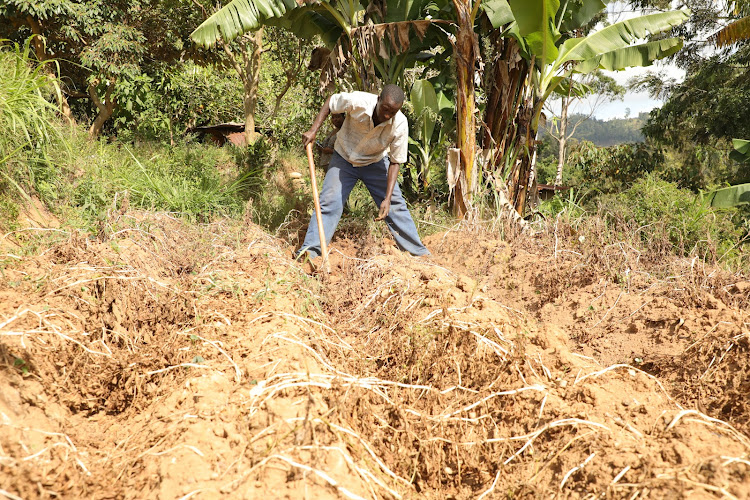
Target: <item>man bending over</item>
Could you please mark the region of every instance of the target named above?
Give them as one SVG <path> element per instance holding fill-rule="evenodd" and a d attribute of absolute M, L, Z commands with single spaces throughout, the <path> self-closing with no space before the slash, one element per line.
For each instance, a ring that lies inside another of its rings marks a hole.
<path fill-rule="evenodd" d="M 357 181 L 362 180 L 379 209 L 377 220 L 385 220 L 390 231 L 400 249 L 416 256 L 430 254 L 422 243 L 397 183 L 399 166 L 407 160 L 408 136 L 408 125 L 406 117 L 400 112 L 404 99 L 404 92 L 397 85 L 386 85 L 379 96 L 365 92 L 339 93 L 327 98 L 310 129 L 302 134 L 304 147 L 313 142 L 320 127 L 330 113 L 344 113 L 346 117 L 336 139 L 333 153 L 320 195 L 321 214 L 327 243 L 330 242 L 342 214 L 344 205 Z M 297 253 L 298 258 L 305 251 L 311 258 L 320 256 L 321 252 L 316 218 L 312 217 L 302 246 Z"/>

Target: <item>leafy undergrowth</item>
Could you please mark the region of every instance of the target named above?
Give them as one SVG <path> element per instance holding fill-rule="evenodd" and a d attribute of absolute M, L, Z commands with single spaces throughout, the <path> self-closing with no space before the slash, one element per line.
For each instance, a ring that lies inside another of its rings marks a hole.
<path fill-rule="evenodd" d="M 750 442 L 747 418 L 747 302 L 738 291 L 745 286 L 738 278 L 694 271 L 677 277 L 638 274 L 639 280 L 621 281 L 628 250 L 601 254 L 574 246 L 573 242 L 518 237 L 512 245 L 473 227 L 460 228 L 427 237 L 432 259 L 415 259 L 397 252 L 387 241 L 336 242 L 333 246 L 331 274 L 306 275 L 285 246 L 255 226 L 226 222 L 193 226 L 162 213 L 130 211 L 110 215 L 96 238 L 61 232 L 57 242 L 41 244 L 31 258 L 5 253 L 0 291 L 0 493 L 13 498 L 257 498 L 425 498 L 742 497 L 750 490 Z M 690 336 L 671 342 L 671 361 L 654 353 L 596 353 L 606 342 L 627 344 L 629 338 L 665 338 L 672 323 L 664 311 L 673 311 Z"/>

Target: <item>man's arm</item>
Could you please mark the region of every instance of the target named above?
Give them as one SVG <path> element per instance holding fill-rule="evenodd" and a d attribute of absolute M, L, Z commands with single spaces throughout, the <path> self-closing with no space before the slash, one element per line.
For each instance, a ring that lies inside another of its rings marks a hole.
<path fill-rule="evenodd" d="M 384 220 L 390 211 L 391 199 L 397 180 L 400 164 L 396 163 L 390 163 L 387 176 L 387 185 L 385 197 L 379 208 L 379 213 L 375 220 L 377 221 Z"/>
<path fill-rule="evenodd" d="M 325 101 L 321 108 L 310 129 L 302 134 L 303 141 L 303 147 L 308 147 L 306 146 L 314 141 L 318 131 L 324 122 L 327 117 L 330 113 L 330 109 L 329 105 L 331 97 L 329 96 Z"/>

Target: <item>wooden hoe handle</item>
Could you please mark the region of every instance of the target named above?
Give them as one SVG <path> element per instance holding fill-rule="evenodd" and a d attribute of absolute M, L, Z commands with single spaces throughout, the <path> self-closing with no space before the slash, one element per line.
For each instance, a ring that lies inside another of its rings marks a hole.
<path fill-rule="evenodd" d="M 316 218 L 317 222 L 320 241 L 321 251 L 323 262 L 323 268 L 325 272 L 328 272 L 328 253 L 324 228 L 323 225 L 320 205 L 316 178 L 312 147 L 312 143 L 309 143 L 306 147 L 308 161 L 310 173 L 312 191 Z"/>

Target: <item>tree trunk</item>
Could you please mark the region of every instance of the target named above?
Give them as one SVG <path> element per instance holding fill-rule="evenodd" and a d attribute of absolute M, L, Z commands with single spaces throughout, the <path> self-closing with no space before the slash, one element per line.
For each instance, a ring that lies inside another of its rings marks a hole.
<path fill-rule="evenodd" d="M 98 109 L 98 113 L 93 122 L 89 130 L 89 135 L 92 139 L 98 137 L 104 124 L 112 115 L 114 111 L 115 104 L 112 98 L 112 94 L 115 86 L 115 81 L 113 80 L 109 81 L 105 95 L 104 102 L 101 101 L 96 91 L 99 81 L 100 80 L 96 79 L 88 86 L 88 92 L 91 99 Z"/>
<path fill-rule="evenodd" d="M 565 162 L 566 156 L 567 127 L 568 123 L 568 110 L 570 103 L 570 99 L 567 97 L 562 97 L 561 104 L 561 113 L 559 133 L 560 133 L 559 138 L 558 161 L 556 177 L 554 183 L 555 186 L 560 186 L 562 183 L 563 170 Z"/>
<path fill-rule="evenodd" d="M 29 25 L 34 36 L 32 42 L 37 59 L 44 65 L 44 70 L 46 75 L 50 80 L 55 88 L 55 93 L 62 116 L 72 125 L 75 123 L 67 98 L 62 90 L 58 77 L 54 72 L 50 64 L 45 64 L 50 58 L 46 51 L 46 48 L 42 32 L 42 27 L 40 23 L 31 16 L 27 16 L 26 20 Z"/>
<path fill-rule="evenodd" d="M 474 66 L 478 56 L 478 45 L 473 28 L 473 14 L 470 0 L 453 0 L 458 24 L 455 46 L 456 66 L 457 142 L 460 152 L 459 173 L 455 188 L 452 209 L 454 215 L 459 218 L 464 218 L 469 210 L 471 203 L 473 172 L 475 164 L 476 146 L 476 130 L 474 113 L 475 109 Z"/>
<path fill-rule="evenodd" d="M 243 45 L 244 76 L 243 80 L 244 94 L 243 99 L 245 119 L 245 136 L 247 144 L 250 145 L 256 141 L 259 135 L 255 129 L 255 113 L 257 102 L 257 94 L 259 83 L 263 31 L 261 27 L 255 32 L 247 37 L 249 43 Z"/>
<path fill-rule="evenodd" d="M 509 177 L 509 188 L 510 200 L 516 210 L 520 215 L 524 214 L 531 187 L 534 154 L 536 150 L 536 133 L 534 117 L 534 113 L 536 106 L 533 102 L 525 102 L 520 111 L 518 117 L 519 141 L 516 147 L 519 151 L 518 153 L 516 167 Z"/>
<path fill-rule="evenodd" d="M 521 57 L 518 42 L 511 38 L 501 38 L 497 34 L 493 42 L 496 51 L 490 56 L 491 66 L 487 72 L 485 87 L 488 98 L 484 118 L 486 126 L 482 139 L 482 148 L 493 150 L 485 167 L 491 170 L 496 183 L 507 176 L 507 186 L 508 198 L 513 204 L 514 209 L 518 209 L 519 183 L 526 183 L 522 180 L 530 171 L 529 158 L 525 158 L 525 153 L 528 142 L 528 131 L 531 127 L 531 121 L 528 76 L 533 66 Z M 495 189 L 505 192 L 506 186 L 496 186 Z"/>
<path fill-rule="evenodd" d="M 503 166 L 502 158 L 516 137 L 517 125 L 515 121 L 520 105 L 520 93 L 529 71 L 527 62 L 520 56 L 520 51 L 517 40 L 510 38 L 502 38 L 496 33 L 497 38 L 493 40 L 493 45 L 497 49 L 491 57 L 491 67 L 487 72 L 488 77 L 485 85 L 487 97 L 487 105 L 485 109 L 484 121 L 487 126 L 482 137 L 482 149 L 495 149 L 492 162 L 488 166 L 493 169 Z"/>
<path fill-rule="evenodd" d="M 270 121 L 274 122 L 280 108 L 281 103 L 283 98 L 286 94 L 296 82 L 298 78 L 300 68 L 297 68 L 297 71 L 285 71 L 285 76 L 286 80 L 284 85 L 281 90 L 276 96 L 273 110 L 271 114 Z"/>

